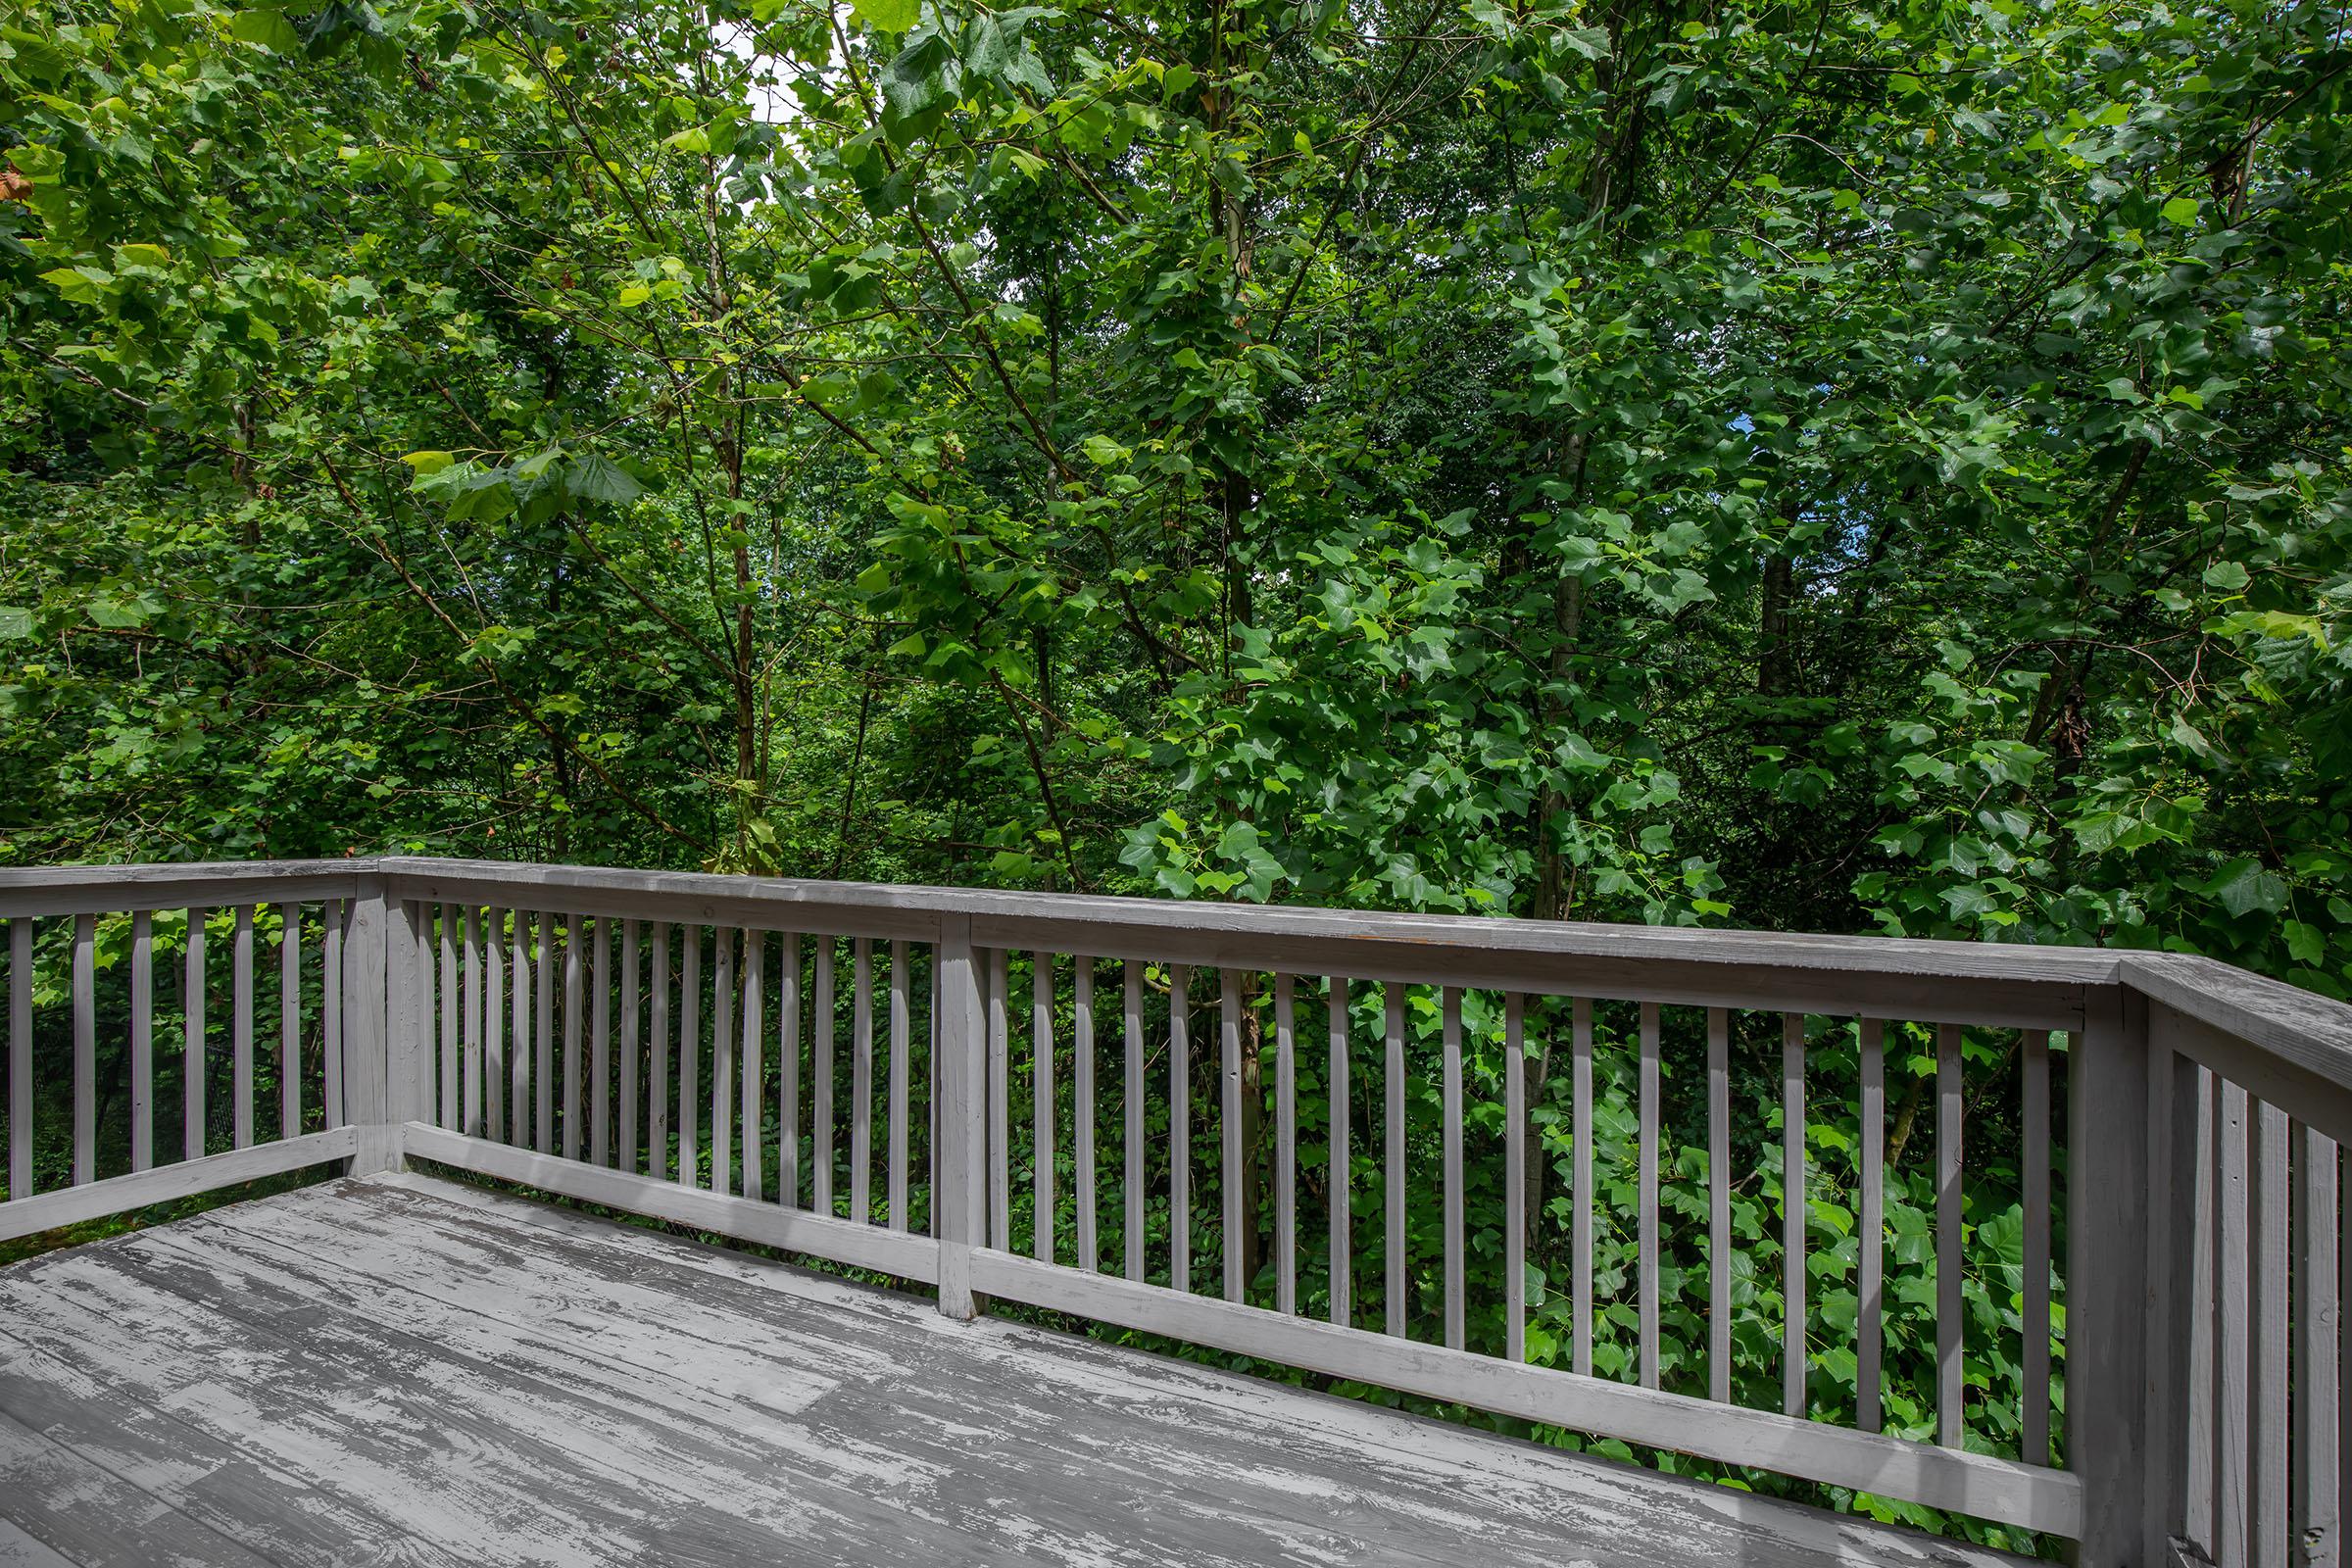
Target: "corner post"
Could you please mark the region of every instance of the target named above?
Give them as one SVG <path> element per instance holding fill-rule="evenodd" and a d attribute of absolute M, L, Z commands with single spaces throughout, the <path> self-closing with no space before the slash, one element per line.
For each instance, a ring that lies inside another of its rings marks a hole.
<path fill-rule="evenodd" d="M 2144 997 L 2116 984 L 2085 991 L 2085 1024 L 2074 1041 L 2069 1084 L 2068 1463 L 2082 1481 L 2084 1507 L 2078 1568 L 2156 1568 L 2148 1544 L 2163 1537 L 2148 1494 L 2150 1416 L 2170 1402 L 2157 1393 L 2158 1274 L 2148 1250 L 2163 1206 L 2151 1200 L 2150 1143 L 2169 1144 L 2170 1097 L 2155 1094 Z"/>
<path fill-rule="evenodd" d="M 970 1251 L 986 1235 L 984 1152 L 986 1122 L 983 1008 L 968 914 L 943 914 L 937 951 L 940 1014 L 937 1066 L 939 1085 L 938 1141 L 934 1200 L 939 1247 L 939 1307 L 943 1314 L 965 1321 L 977 1316 L 981 1306 L 970 1284 Z"/>
<path fill-rule="evenodd" d="M 359 1130 L 361 1148 L 350 1165 L 353 1175 L 406 1170 L 402 1132 L 408 1121 L 430 1117 L 425 1104 L 431 1083 L 422 1077 L 424 1042 L 419 1005 L 418 938 L 412 906 L 389 891 L 384 876 L 364 878 L 346 944 L 346 1092 L 349 1118 Z"/>
<path fill-rule="evenodd" d="M 388 916 L 383 876 L 371 872 L 361 875 L 350 906 L 342 953 L 341 994 L 343 1071 L 346 1121 L 355 1128 L 359 1146 L 347 1168 L 352 1175 L 366 1175 L 401 1168 L 398 1127 L 390 1115 L 387 1095 L 389 1053 L 387 967 Z"/>

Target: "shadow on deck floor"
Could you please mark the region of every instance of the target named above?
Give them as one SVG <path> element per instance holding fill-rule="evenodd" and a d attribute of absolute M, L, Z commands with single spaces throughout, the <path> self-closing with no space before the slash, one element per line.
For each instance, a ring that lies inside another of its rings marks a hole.
<path fill-rule="evenodd" d="M 951 1323 L 923 1301 L 470 1188 L 410 1176 L 336 1181 L 0 1268 L 0 1564 L 1317 1564 L 1634 1565 L 2000 1564 L 2015 1558 L 1005 1322 Z"/>

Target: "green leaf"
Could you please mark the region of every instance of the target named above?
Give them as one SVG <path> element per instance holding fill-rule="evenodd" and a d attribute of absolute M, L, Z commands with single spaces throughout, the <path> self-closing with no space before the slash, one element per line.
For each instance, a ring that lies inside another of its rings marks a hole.
<path fill-rule="evenodd" d="M 48 87 L 63 83 L 72 65 L 64 53 L 40 35 L 20 27 L 0 27 L 0 40 L 5 42 L 10 58 L 26 79 Z"/>
<path fill-rule="evenodd" d="M 241 41 L 257 45 L 275 53 L 290 54 L 299 53 L 303 45 L 300 35 L 281 10 L 269 8 L 250 8 L 237 11 L 231 19 L 229 28 L 231 35 Z"/>
<path fill-rule="evenodd" d="M 1611 760 L 1595 750 L 1581 734 L 1570 734 L 1555 748 L 1555 755 L 1562 766 L 1573 772 L 1595 772 L 1607 770 Z"/>
<path fill-rule="evenodd" d="M 2274 873 L 2264 869 L 2250 858 L 2231 861 L 2203 890 L 2217 897 L 2231 915 L 2241 917 L 2257 912 L 2277 912 L 2286 906 L 2287 890 L 2283 880 Z"/>
<path fill-rule="evenodd" d="M 2203 734 L 2181 715 L 2176 714 L 2170 722 L 2168 733 L 2175 742 L 2198 757 L 2210 759 L 2214 755 L 2212 746 Z"/>
<path fill-rule="evenodd" d="M 869 30 L 903 32 L 914 26 L 920 18 L 920 0 L 852 0 L 852 10 Z"/>
<path fill-rule="evenodd" d="M 2189 226 L 2196 222 L 2201 204 L 2194 198 L 2183 196 L 2167 200 L 2160 211 L 2164 220 L 2177 225 Z"/>
<path fill-rule="evenodd" d="M 126 598 L 115 595 L 101 594 L 89 599 L 87 606 L 89 617 L 94 624 L 111 629 L 134 628 L 145 624 L 152 616 L 158 607 L 143 595 L 136 595 Z"/>
<path fill-rule="evenodd" d="M 1611 52 L 1611 38 L 1605 26 L 1590 25 L 1572 28 L 1561 29 L 1552 35 L 1559 44 L 1591 61 L 1598 61 L 1608 58 Z"/>
<path fill-rule="evenodd" d="M 31 611 L 24 608 L 0 606 L 0 641 L 27 639 L 32 635 L 33 622 Z"/>
<path fill-rule="evenodd" d="M 565 490 L 577 499 L 625 507 L 643 494 L 643 486 L 633 477 L 610 460 L 598 455 L 591 454 L 574 458 L 565 466 L 564 476 Z"/>
<path fill-rule="evenodd" d="M 894 122 L 918 122 L 928 114 L 953 102 L 960 86 L 961 65 L 949 39 L 941 32 L 926 30 L 896 55 L 884 68 L 878 79 L 888 113 Z"/>
<path fill-rule="evenodd" d="M 101 270 L 87 267 L 57 268 L 40 274 L 42 279 L 52 284 L 69 302 L 90 306 L 101 303 L 114 281 L 113 275 Z"/>

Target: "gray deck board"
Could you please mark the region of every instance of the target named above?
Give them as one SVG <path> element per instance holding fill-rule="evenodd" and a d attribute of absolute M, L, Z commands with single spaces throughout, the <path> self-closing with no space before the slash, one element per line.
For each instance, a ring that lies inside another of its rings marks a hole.
<path fill-rule="evenodd" d="M 1626 1568 L 1672 1564 L 1936 1564 L 1979 1568 L 2011 1560 L 1859 1522 L 1003 1321 L 950 1322 L 926 1303 L 574 1212 L 408 1175 L 318 1186 L 0 1268 L 0 1563 L 693 1564 L 1432 1564 L 1548 1562 Z"/>

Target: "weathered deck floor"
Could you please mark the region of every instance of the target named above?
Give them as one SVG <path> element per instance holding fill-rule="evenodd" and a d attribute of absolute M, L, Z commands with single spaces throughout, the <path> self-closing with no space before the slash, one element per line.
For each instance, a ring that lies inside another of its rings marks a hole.
<path fill-rule="evenodd" d="M 926 1303 L 422 1177 L 340 1181 L 0 1268 L 0 1564 L 880 1564 L 1050 1563 L 1744 1564 L 2003 1562 L 1916 1537 L 1007 1323 L 951 1324 Z"/>

